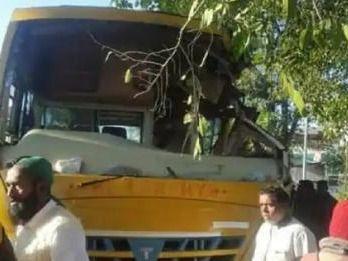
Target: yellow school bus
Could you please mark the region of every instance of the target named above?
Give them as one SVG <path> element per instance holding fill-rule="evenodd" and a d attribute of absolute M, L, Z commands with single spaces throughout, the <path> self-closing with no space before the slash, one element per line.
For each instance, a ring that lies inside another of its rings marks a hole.
<path fill-rule="evenodd" d="M 156 74 L 156 66 L 161 65 L 177 42 L 181 29 L 187 18 L 160 13 L 118 10 L 111 8 L 55 7 L 20 9 L 15 10 L 3 44 L 0 61 L 0 166 L 4 176 L 7 162 L 25 155 L 40 155 L 50 160 L 55 169 L 54 195 L 81 220 L 87 235 L 87 246 L 91 260 L 106 258 L 122 260 L 153 260 L 162 259 L 185 260 L 246 260 L 258 219 L 257 197 L 260 187 L 266 183 L 285 179 L 287 174 L 287 155 L 283 145 L 254 123 L 256 111 L 243 105 L 243 94 L 233 86 L 233 65 L 229 63 L 226 45 L 231 44 L 225 35 L 213 29 L 197 32 L 197 22 L 191 22 L 182 34 L 180 48 L 167 65 L 165 89 L 155 88 L 146 89 L 142 83 L 151 80 L 151 72 Z M 200 159 L 194 159 L 188 146 L 182 147 L 189 125 L 182 122 L 189 108 L 189 82 L 185 77 L 190 68 L 197 73 L 203 98 L 200 103 L 201 112 L 206 120 L 207 131 L 200 136 L 202 151 Z M 2 180 L 0 184 L 0 220 L 9 236 L 13 236 L 13 227 L 6 210 L 6 190 Z M 124 78 L 131 67 L 132 81 Z M 205 66 L 199 66 L 204 56 Z"/>

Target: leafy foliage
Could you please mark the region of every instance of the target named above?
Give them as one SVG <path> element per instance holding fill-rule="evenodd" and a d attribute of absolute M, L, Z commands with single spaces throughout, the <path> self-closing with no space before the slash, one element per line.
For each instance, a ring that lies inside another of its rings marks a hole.
<path fill-rule="evenodd" d="M 214 22 L 219 28 L 228 32 L 231 38 L 230 53 L 229 60 L 248 70 L 256 71 L 266 84 L 265 86 L 253 85 L 261 90 L 251 90 L 250 93 L 264 91 L 269 96 L 264 98 L 277 104 L 287 101 L 291 109 L 291 104 L 295 105 L 299 112 L 313 114 L 320 123 L 324 125 L 327 137 L 332 138 L 342 137 L 348 134 L 348 118 L 346 112 L 348 108 L 348 12 L 348 1 L 302 0 L 245 0 L 202 0 L 192 2 L 195 4 L 202 3 L 202 7 L 195 17 L 201 18 L 201 24 L 204 28 Z M 134 7 L 183 15 L 188 15 L 192 4 L 191 0 L 178 0 L 174 1 L 162 0 L 137 0 L 133 6 Z M 246 83 L 245 79 L 239 82 L 238 86 L 245 89 L 254 83 Z M 114 1 L 115 6 L 129 8 L 124 1 Z M 250 98 L 260 99 L 259 97 L 253 96 Z M 237 77 L 240 81 L 241 72 Z M 291 102 L 285 100 L 289 98 Z"/>
<path fill-rule="evenodd" d="M 342 173 L 344 170 L 344 158 L 342 154 L 342 148 L 336 145 L 328 145 L 326 149 L 322 160 L 328 168 L 327 170 L 329 174 L 335 174 Z"/>

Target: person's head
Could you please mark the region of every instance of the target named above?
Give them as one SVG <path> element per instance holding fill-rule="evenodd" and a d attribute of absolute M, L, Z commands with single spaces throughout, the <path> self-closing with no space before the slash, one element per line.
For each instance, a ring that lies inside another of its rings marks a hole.
<path fill-rule="evenodd" d="M 314 185 L 312 181 L 310 180 L 300 180 L 299 183 L 299 190 L 305 192 L 305 193 L 310 192 L 308 193 L 315 191 L 314 189 Z"/>
<path fill-rule="evenodd" d="M 270 186 L 261 190 L 259 194 L 259 203 L 261 215 L 265 221 L 271 223 L 276 224 L 283 220 L 287 216 L 289 212 L 290 197 L 281 187 L 275 186 Z"/>
<path fill-rule="evenodd" d="M 330 237 L 341 238 L 339 239 L 347 240 L 348 242 L 348 200 L 345 200 L 338 203 L 337 204 L 334 209 L 333 212 L 331 220 L 329 229 L 329 233 Z"/>
<path fill-rule="evenodd" d="M 321 180 L 317 182 L 317 191 L 320 192 L 327 192 L 328 190 L 328 184 L 326 180 Z"/>
<path fill-rule="evenodd" d="M 23 222 L 26 222 L 32 218 L 35 214 L 38 211 L 43 207 L 50 197 L 51 191 L 51 186 L 53 182 L 53 174 L 52 167 L 49 161 L 41 157 L 35 156 L 25 157 L 18 160 L 7 172 L 6 179 L 7 194 L 9 199 L 9 210 L 11 215 L 16 219 Z"/>

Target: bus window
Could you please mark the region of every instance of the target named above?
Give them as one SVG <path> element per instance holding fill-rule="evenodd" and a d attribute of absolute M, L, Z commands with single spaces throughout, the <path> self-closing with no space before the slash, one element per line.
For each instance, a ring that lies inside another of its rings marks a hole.
<path fill-rule="evenodd" d="M 112 135 L 124 138 L 139 143 L 141 142 L 141 128 L 138 126 L 132 126 L 114 125 L 100 125 L 99 128 L 99 132 L 102 133 L 108 133 Z"/>
<path fill-rule="evenodd" d="M 5 129 L 5 141 L 11 144 L 16 143 L 29 129 L 33 128 L 34 122 L 33 107 L 33 94 L 29 91 L 24 91 L 19 88 L 13 85 L 9 85 L 9 92 L 7 97 L 8 101 L 4 103 L 7 104 L 7 109 Z"/>
<path fill-rule="evenodd" d="M 94 132 L 93 119 L 93 110 L 87 109 L 67 108 L 47 107 L 45 111 L 44 116 L 43 125 L 45 129 L 68 130 Z"/>
<path fill-rule="evenodd" d="M 85 108 L 83 109 L 79 108 L 57 107 L 46 107 L 42 119 L 42 125 L 44 129 L 79 131 L 106 133 L 140 143 L 142 140 L 142 131 L 143 117 L 141 112 L 130 112 L 111 110 L 97 110 Z"/>
<path fill-rule="evenodd" d="M 142 143 L 142 134 L 143 114 L 140 112 L 128 112 L 120 111 L 102 110 L 97 112 L 97 123 L 99 132 L 104 133 L 108 133 L 117 136 L 126 138 L 126 139 L 134 141 L 138 143 Z"/>

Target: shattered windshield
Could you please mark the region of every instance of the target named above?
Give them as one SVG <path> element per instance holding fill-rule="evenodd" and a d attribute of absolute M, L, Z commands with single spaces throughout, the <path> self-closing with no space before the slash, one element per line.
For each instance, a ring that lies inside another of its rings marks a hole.
<path fill-rule="evenodd" d="M 70 108 L 47 107 L 42 118 L 42 125 L 44 129 L 65 130 L 80 131 L 106 133 L 140 143 L 141 142 L 142 120 L 142 114 L 137 112 L 126 112 L 107 110 L 98 110 L 90 109 Z"/>

